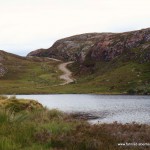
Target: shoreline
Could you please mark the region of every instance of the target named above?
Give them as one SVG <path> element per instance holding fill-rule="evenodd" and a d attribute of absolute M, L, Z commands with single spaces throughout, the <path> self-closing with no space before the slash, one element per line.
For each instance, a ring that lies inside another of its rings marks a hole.
<path fill-rule="evenodd" d="M 109 96 L 150 96 L 150 95 L 144 94 L 146 95 L 142 94 L 115 94 L 109 93 L 111 94 L 97 93 L 27 93 L 29 94 L 25 93 L 17 94 L 18 93 L 13 94 L 15 93 L 9 94 L 11 93 L 2 93 L 4 94 L 0 94 L 1 95 L 94 95 Z"/>

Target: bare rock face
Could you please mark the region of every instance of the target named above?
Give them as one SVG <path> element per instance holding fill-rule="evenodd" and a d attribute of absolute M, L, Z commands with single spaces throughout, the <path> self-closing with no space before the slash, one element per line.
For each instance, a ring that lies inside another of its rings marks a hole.
<path fill-rule="evenodd" d="M 147 44 L 149 41 L 150 43 L 150 28 L 148 29 L 133 32 L 129 32 L 112 35 L 107 36 L 102 39 L 95 44 L 90 50 L 90 55 L 91 59 L 98 60 L 100 60 L 109 61 L 119 56 L 124 52 L 130 52 L 130 50 L 141 46 L 147 45 L 147 49 L 149 47 Z"/>
<path fill-rule="evenodd" d="M 0 63 L 0 77 L 2 77 L 7 73 L 7 69 Z"/>
<path fill-rule="evenodd" d="M 104 33 L 106 34 L 100 33 L 102 34 L 96 33 L 86 33 L 88 34 L 83 34 L 70 37 L 59 40 L 54 43 L 53 46 L 48 49 L 42 49 L 34 51 L 28 54 L 27 56 L 31 56 L 46 57 L 56 58 L 58 59 L 65 60 L 82 61 L 80 62 L 84 61 L 85 58 L 87 53 L 91 48 L 97 41 L 97 40 L 102 38 L 107 35 L 112 34 L 110 33 Z"/>
<path fill-rule="evenodd" d="M 0 50 L 0 63 L 4 60 L 3 51 Z"/>
<path fill-rule="evenodd" d="M 0 51 L 0 77 L 2 77 L 7 73 L 7 69 L 8 68 L 4 67 L 3 62 L 5 60 L 4 53 L 3 51 Z"/>
<path fill-rule="evenodd" d="M 2 58 L 4 57 L 0 56 L 0 62 L 4 59 Z"/>
<path fill-rule="evenodd" d="M 46 56 L 44 54 L 46 51 L 46 49 L 39 49 L 31 52 L 27 55 L 28 57 L 32 56 L 36 56 L 40 57 L 44 56 L 42 57 Z"/>
<path fill-rule="evenodd" d="M 145 61 L 149 61 L 150 59 L 150 51 L 149 47 L 150 37 L 150 28 L 147 29 L 145 29 L 136 31 L 121 33 L 90 33 L 78 35 L 62 39 L 55 42 L 53 46 L 48 49 L 40 49 L 32 52 L 27 55 L 28 56 L 49 57 L 64 60 L 70 60 L 77 61 L 81 63 L 83 63 L 87 58 L 96 61 L 111 61 L 125 52 L 129 53 L 130 55 L 131 51 L 129 50 L 139 48 L 139 52 L 143 53 Z M 136 57 L 138 55 L 135 55 L 135 59 Z"/>

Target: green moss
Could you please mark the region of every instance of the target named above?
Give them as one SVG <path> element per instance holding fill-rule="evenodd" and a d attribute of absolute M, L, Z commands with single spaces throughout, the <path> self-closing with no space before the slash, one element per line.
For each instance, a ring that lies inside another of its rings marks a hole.
<path fill-rule="evenodd" d="M 0 96 L 0 110 L 1 108 L 5 109 L 9 110 L 9 111 L 17 113 L 23 111 L 33 111 L 39 109 L 43 109 L 43 106 L 39 103 L 33 100 L 18 99 L 17 100 L 15 96 L 8 97 L 4 96 Z"/>

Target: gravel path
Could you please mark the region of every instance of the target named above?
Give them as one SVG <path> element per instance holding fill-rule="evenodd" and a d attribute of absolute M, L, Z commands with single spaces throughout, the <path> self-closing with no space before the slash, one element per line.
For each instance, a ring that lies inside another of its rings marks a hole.
<path fill-rule="evenodd" d="M 59 85 L 64 85 L 68 84 L 72 82 L 73 82 L 75 81 L 71 78 L 72 72 L 67 68 L 67 64 L 68 65 L 73 63 L 73 61 L 69 61 L 71 62 L 61 63 L 58 67 L 64 74 L 60 76 L 60 80 L 61 79 L 65 80 L 65 82 Z"/>

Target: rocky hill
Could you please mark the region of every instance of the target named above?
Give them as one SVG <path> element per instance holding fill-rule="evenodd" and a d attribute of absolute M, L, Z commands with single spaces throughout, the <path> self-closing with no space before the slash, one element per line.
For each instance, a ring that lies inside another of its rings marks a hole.
<path fill-rule="evenodd" d="M 78 60 L 82 61 L 84 60 L 86 55 L 90 49 L 94 46 L 97 41 L 98 43 L 98 40 L 103 38 L 106 36 L 113 35 L 110 33 L 87 33 L 85 34 L 77 35 L 62 39 L 55 42 L 52 47 L 51 47 L 47 49 L 40 49 L 33 51 L 26 56 L 31 56 L 48 57 L 55 58 L 63 60 L 72 60 L 74 61 L 80 59 Z"/>
<path fill-rule="evenodd" d="M 4 66 L 2 62 L 3 62 L 4 58 L 3 53 L 3 51 L 0 51 L 0 77 L 4 76 L 6 74 L 7 70 Z"/>
<path fill-rule="evenodd" d="M 144 52 L 144 57 L 143 61 L 149 61 L 150 59 L 150 54 L 149 50 L 150 44 L 149 45 L 150 39 L 150 28 L 145 29 L 136 31 L 121 33 L 90 33 L 78 35 L 62 39 L 55 42 L 53 46 L 47 49 L 40 49 L 32 52 L 27 55 L 29 56 L 50 57 L 65 60 L 72 60 L 80 62 L 84 62 L 86 58 L 86 56 L 94 60 L 101 61 L 99 60 L 109 61 L 119 56 L 123 53 L 135 48 L 140 47 L 140 51 Z"/>
<path fill-rule="evenodd" d="M 73 86 L 70 85 L 67 90 L 76 93 L 103 93 L 111 94 L 109 93 L 140 94 L 150 94 L 150 28 L 135 31 L 122 33 L 94 33 L 78 35 L 62 39 L 55 42 L 53 46 L 48 49 L 42 49 L 29 53 L 28 56 L 38 56 L 51 57 L 67 61 L 72 60 L 76 62 L 70 67 L 74 73 L 74 75 L 77 80 L 76 84 Z"/>

